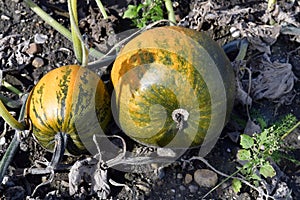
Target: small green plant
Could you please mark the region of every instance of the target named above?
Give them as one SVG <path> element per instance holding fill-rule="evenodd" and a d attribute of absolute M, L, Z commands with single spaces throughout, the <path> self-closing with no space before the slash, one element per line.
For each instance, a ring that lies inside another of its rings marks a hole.
<path fill-rule="evenodd" d="M 163 0 L 145 0 L 144 2 L 137 5 L 129 5 L 123 16 L 123 18 L 127 18 L 132 20 L 135 26 L 139 28 L 145 27 L 148 23 L 164 19 L 163 2 Z"/>
<path fill-rule="evenodd" d="M 240 144 L 242 149 L 238 150 L 237 154 L 237 158 L 243 163 L 243 167 L 240 167 L 239 170 L 248 182 L 252 182 L 255 186 L 259 185 L 259 181 L 261 181 L 262 177 L 266 178 L 270 177 L 271 178 L 275 176 L 276 172 L 270 162 L 271 160 L 275 160 L 272 158 L 279 155 L 277 153 L 282 147 L 283 136 L 295 129 L 295 127 L 299 125 L 295 116 L 290 114 L 285 117 L 279 122 L 268 128 L 263 130 L 261 133 L 250 136 L 243 133 L 240 137 Z M 241 187 L 240 181 L 234 178 L 232 185 L 235 192 L 239 192 Z"/>
<path fill-rule="evenodd" d="M 260 126 L 263 131 L 266 127 L 267 129 L 267 125 L 268 123 L 266 117 L 261 114 L 259 110 L 253 109 L 252 110 L 250 114 L 252 119 L 256 119 L 255 120 Z"/>

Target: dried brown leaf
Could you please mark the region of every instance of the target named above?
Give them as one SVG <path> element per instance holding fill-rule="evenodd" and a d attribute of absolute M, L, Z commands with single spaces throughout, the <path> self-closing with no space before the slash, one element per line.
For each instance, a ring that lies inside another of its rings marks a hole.
<path fill-rule="evenodd" d="M 255 68 L 253 68 L 253 72 L 258 74 L 258 76 L 252 79 L 252 86 L 251 90 L 252 94 L 252 97 L 256 100 L 264 98 L 272 100 L 278 99 L 292 90 L 294 86 L 294 82 L 296 81 L 296 77 L 293 72 L 291 64 L 287 63 L 281 63 L 277 61 L 271 62 L 269 58 L 265 55 L 259 60 Z"/>

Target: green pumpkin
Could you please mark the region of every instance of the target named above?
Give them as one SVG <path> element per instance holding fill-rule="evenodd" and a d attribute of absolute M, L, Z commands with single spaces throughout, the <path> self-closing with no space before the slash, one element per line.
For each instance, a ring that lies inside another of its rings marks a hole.
<path fill-rule="evenodd" d="M 87 149 L 92 153 L 96 153 L 92 137 L 95 134 L 99 134 L 105 130 L 111 118 L 110 103 L 110 97 L 104 84 L 98 75 L 87 69 L 76 65 L 71 65 L 58 68 L 51 71 L 41 78 L 31 92 L 26 105 L 27 109 L 26 114 L 27 118 L 31 121 L 33 133 L 36 140 L 45 148 L 52 151 L 54 147 L 54 138 L 57 133 L 63 133 L 68 134 L 70 139 L 67 145 L 67 150 L 72 154 L 77 155 L 86 152 Z"/>
<path fill-rule="evenodd" d="M 124 133 L 138 142 L 151 146 L 178 148 L 196 147 L 202 145 L 204 141 L 209 142 L 217 139 L 229 118 L 233 105 L 235 94 L 235 79 L 233 70 L 229 60 L 219 45 L 204 33 L 185 28 L 172 26 L 173 27 L 160 27 L 145 31 L 126 44 L 116 59 L 111 72 L 111 77 L 115 92 L 115 106 L 114 115 Z"/>

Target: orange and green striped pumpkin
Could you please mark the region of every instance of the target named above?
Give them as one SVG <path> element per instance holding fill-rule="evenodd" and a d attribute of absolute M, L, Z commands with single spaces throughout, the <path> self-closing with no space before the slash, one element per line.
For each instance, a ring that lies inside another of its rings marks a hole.
<path fill-rule="evenodd" d="M 36 140 L 45 148 L 52 151 L 54 147 L 54 137 L 58 132 L 69 134 L 70 139 L 67 144 L 67 151 L 72 154 L 76 155 L 93 149 L 93 142 L 92 138 L 93 134 L 99 134 L 106 129 L 107 125 L 111 118 L 110 103 L 110 96 L 107 91 L 106 87 L 98 75 L 86 68 L 75 65 L 71 65 L 54 69 L 41 78 L 31 92 L 27 101 L 26 109 L 27 117 L 31 121 L 33 134 Z"/>
<path fill-rule="evenodd" d="M 113 113 L 121 128 L 128 136 L 141 143 L 152 146 L 176 148 L 195 147 L 216 140 L 227 122 L 232 109 L 235 95 L 235 82 L 234 73 L 229 60 L 219 45 L 204 33 L 185 28 L 172 26 L 174 27 L 160 27 L 145 31 L 130 41 L 125 45 L 116 59 L 111 72 L 111 77 L 114 88 L 115 107 Z"/>

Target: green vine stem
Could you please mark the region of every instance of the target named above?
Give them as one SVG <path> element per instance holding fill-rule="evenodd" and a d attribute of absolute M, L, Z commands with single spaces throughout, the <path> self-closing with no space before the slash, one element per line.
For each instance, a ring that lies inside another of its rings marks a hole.
<path fill-rule="evenodd" d="M 175 24 L 176 24 L 176 21 L 173 7 L 172 2 L 171 0 L 163 0 L 165 1 L 165 5 L 168 12 L 168 19 Z"/>
<path fill-rule="evenodd" d="M 19 96 L 23 95 L 23 93 L 19 90 L 13 86 L 9 83 L 3 80 L 2 79 L 2 84 L 0 84 L 12 92 L 18 95 Z"/>
<path fill-rule="evenodd" d="M 16 152 L 19 146 L 20 142 L 20 134 L 22 134 L 18 131 L 16 131 L 14 136 L 10 144 L 2 158 L 0 162 L 0 183 L 2 183 L 4 177 L 8 167 Z"/>
<path fill-rule="evenodd" d="M 82 59 L 81 64 L 83 67 L 87 66 L 88 62 L 88 50 L 82 38 L 80 31 L 78 27 L 78 23 L 76 23 L 77 19 L 75 19 L 74 13 L 75 13 L 77 17 L 77 5 L 73 5 L 77 3 L 77 0 L 68 0 L 68 6 L 69 10 L 70 18 L 72 33 L 72 38 L 76 41 L 76 45 L 75 43 L 73 43 L 74 49 L 74 51 L 78 53 Z"/>
<path fill-rule="evenodd" d="M 0 102 L 1 100 L 3 104 L 4 103 L 7 106 L 11 108 L 19 108 L 21 106 L 21 102 L 17 100 L 13 100 L 9 98 L 4 96 L 5 95 L 0 94 Z M 5 87 L 7 89 L 16 94 L 20 97 L 22 97 L 23 93 L 19 90 L 9 83 L 3 80 L 1 82 L 1 86 Z"/>
<path fill-rule="evenodd" d="M 22 131 L 26 129 L 26 126 L 18 121 L 11 115 L 2 102 L 1 100 L 0 102 L 0 114 L 1 116 L 5 121 L 7 123 L 13 128 L 17 130 Z"/>
<path fill-rule="evenodd" d="M 19 129 L 16 129 L 15 132 L 14 136 L 10 144 L 2 158 L 0 162 L 0 183 L 2 183 L 2 181 L 9 165 L 11 162 L 19 146 L 21 139 L 21 134 L 20 130 L 25 130 L 26 127 L 11 116 L 6 109 L 3 104 L 1 100 L 0 102 L 0 109 L 1 115 L 3 118 L 3 113 L 9 116 L 16 122 L 17 122 L 18 126 L 20 126 Z M 26 102 L 27 98 L 24 98 L 23 107 L 22 105 L 21 111 L 19 117 L 19 121 L 23 120 L 26 106 Z M 4 107 L 4 111 L 3 109 Z"/>
<path fill-rule="evenodd" d="M 50 16 L 37 5 L 31 0 L 24 0 L 24 1 L 31 9 L 33 11 L 47 23 L 50 25 L 57 31 L 69 40 L 72 41 L 72 36 L 70 31 L 60 24 L 54 19 Z M 92 47 L 89 51 L 90 55 L 94 57 L 99 59 L 103 57 L 105 55 L 93 48 Z"/>
<path fill-rule="evenodd" d="M 104 19 L 107 19 L 108 17 L 108 16 L 104 7 L 101 1 L 102 0 L 96 0 L 96 2 L 99 8 L 101 13 L 102 13 Z"/>
<path fill-rule="evenodd" d="M 73 48 L 76 59 L 81 63 L 82 63 L 82 55 L 81 42 L 76 32 L 76 27 L 78 27 L 78 21 L 77 4 L 77 0 L 68 0 L 68 7 L 71 24 L 71 32 Z"/>
<path fill-rule="evenodd" d="M 4 177 L 8 167 L 15 154 L 15 153 L 19 146 L 20 142 L 20 132 L 18 131 L 16 131 L 15 135 L 5 153 L 2 158 L 0 162 L 0 183 L 2 183 Z"/>
<path fill-rule="evenodd" d="M 0 101 L 2 101 L 2 103 L 11 108 L 18 108 L 22 105 L 21 102 L 22 101 L 17 100 L 13 100 L 1 94 L 0 95 Z"/>

